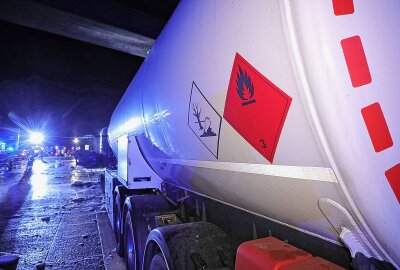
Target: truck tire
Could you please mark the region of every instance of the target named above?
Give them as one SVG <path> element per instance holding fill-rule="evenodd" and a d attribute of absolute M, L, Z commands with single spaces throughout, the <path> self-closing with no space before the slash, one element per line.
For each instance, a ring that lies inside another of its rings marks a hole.
<path fill-rule="evenodd" d="M 151 231 L 147 239 L 143 269 L 146 270 L 152 270 L 151 266 L 153 258 L 161 252 L 164 256 L 163 260 L 169 269 L 178 270 L 217 269 L 234 269 L 236 247 L 223 231 L 213 224 L 205 222 L 190 223 L 174 225 L 170 225 L 157 228 Z"/>
<path fill-rule="evenodd" d="M 168 270 L 168 267 L 161 253 L 157 253 L 152 259 L 150 264 L 150 268 L 148 269 L 155 270 Z"/>
<path fill-rule="evenodd" d="M 175 207 L 169 204 L 167 200 L 163 196 L 156 194 L 142 194 L 140 195 L 136 195 L 128 196 L 125 201 L 124 208 L 124 247 L 125 261 L 127 269 L 130 270 L 142 269 L 143 256 L 147 237 L 151 229 L 157 227 L 156 216 L 167 214 L 170 214 L 176 211 Z"/>
<path fill-rule="evenodd" d="M 132 217 L 130 211 L 127 211 L 126 216 L 125 214 L 124 229 L 124 235 L 123 233 L 124 241 L 124 249 L 123 247 L 125 261 L 126 269 L 129 270 L 134 270 L 138 269 L 138 263 L 136 247 L 135 238 L 135 233 L 134 233 Z"/>
<path fill-rule="evenodd" d="M 113 214 L 114 212 L 113 219 L 114 226 L 116 241 L 116 251 L 119 256 L 124 256 L 123 230 L 123 207 L 124 187 L 122 186 L 117 186 L 115 189 L 115 195 L 113 209 Z"/>

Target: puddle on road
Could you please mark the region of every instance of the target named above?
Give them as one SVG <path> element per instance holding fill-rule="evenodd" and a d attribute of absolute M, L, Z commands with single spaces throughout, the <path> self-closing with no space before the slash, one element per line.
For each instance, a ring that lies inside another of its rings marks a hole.
<path fill-rule="evenodd" d="M 49 181 L 48 175 L 44 173 L 48 168 L 48 166 L 40 160 L 36 160 L 33 165 L 32 169 L 33 173 L 30 178 L 30 182 L 32 190 L 32 200 L 37 200 L 43 197 L 47 194 L 48 188 L 48 179 Z"/>
<path fill-rule="evenodd" d="M 35 174 L 31 176 L 32 197 L 32 200 L 36 200 L 40 199 L 45 196 L 46 196 L 48 189 L 48 176 L 44 174 Z"/>
<path fill-rule="evenodd" d="M 38 160 L 34 161 L 32 173 L 21 180 L 24 171 L 12 171 L 16 174 L 12 179 L 8 178 L 8 182 L 17 185 L 10 192 L 10 196 L 6 198 L 8 203 L 21 197 L 17 208 L 8 213 L 2 232 L 0 226 L 0 250 L 16 253 L 21 256 L 19 269 L 36 269 L 35 265 L 42 262 L 46 262 L 46 269 L 95 269 L 102 268 L 102 254 L 97 225 L 96 213 L 104 210 L 104 200 L 97 179 L 102 170 L 89 170 L 71 165 L 75 164 L 69 160 L 59 161 L 49 158 L 44 162 Z M 24 194 L 19 190 L 23 188 L 27 189 Z M 72 234 L 74 228 L 76 229 L 76 233 Z M 89 261 L 85 258 L 94 258 Z M 71 221 L 76 219 L 76 223 Z"/>

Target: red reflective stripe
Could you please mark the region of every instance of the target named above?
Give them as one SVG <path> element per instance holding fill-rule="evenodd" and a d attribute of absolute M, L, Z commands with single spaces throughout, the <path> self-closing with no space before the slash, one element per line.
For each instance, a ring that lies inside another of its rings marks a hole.
<path fill-rule="evenodd" d="M 362 109 L 361 112 L 363 117 L 371 139 L 373 145 L 376 152 L 379 152 L 391 147 L 393 144 L 392 138 L 382 111 L 379 103 L 374 103 Z"/>
<path fill-rule="evenodd" d="M 332 0 L 333 7 L 334 11 L 334 14 L 337 16 L 351 14 L 355 13 L 354 12 L 354 7 L 353 0 Z"/>
<path fill-rule="evenodd" d="M 400 204 L 400 163 L 399 163 L 385 172 L 386 177 L 397 199 Z"/>
<path fill-rule="evenodd" d="M 345 58 L 352 83 L 353 87 L 358 87 L 367 84 L 371 83 L 372 80 L 367 61 L 361 40 L 359 36 L 354 36 L 349 38 L 343 39 L 341 42 L 342 48 Z"/>

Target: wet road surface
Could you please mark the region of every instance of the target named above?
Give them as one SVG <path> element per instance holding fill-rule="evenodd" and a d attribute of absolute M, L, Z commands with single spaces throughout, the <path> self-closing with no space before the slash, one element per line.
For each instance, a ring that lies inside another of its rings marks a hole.
<path fill-rule="evenodd" d="M 0 171 L 0 251 L 20 255 L 18 269 L 115 269 L 106 266 L 109 258 L 115 256 L 112 251 L 103 252 L 105 244 L 100 235 L 105 235 L 109 238 L 112 233 L 104 230 L 109 222 L 106 217 L 102 194 L 99 182 L 99 175 L 102 170 L 92 170 L 75 166 L 73 159 L 64 159 L 51 157 L 40 160 L 35 160 L 32 173 L 24 172 L 25 164 L 11 171 Z M 99 231 L 99 221 L 102 225 Z"/>

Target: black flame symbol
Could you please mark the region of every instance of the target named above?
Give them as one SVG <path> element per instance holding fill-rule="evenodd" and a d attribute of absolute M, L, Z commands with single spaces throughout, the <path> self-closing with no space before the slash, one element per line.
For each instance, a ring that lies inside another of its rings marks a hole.
<path fill-rule="evenodd" d="M 239 72 L 237 73 L 237 77 L 236 84 L 237 82 L 237 87 L 236 89 L 239 96 L 242 100 L 246 100 L 247 102 L 242 103 L 243 106 L 246 105 L 250 104 L 255 102 L 254 98 L 252 101 L 252 99 L 254 95 L 254 87 L 250 77 L 247 73 L 247 72 L 242 70 L 240 66 L 239 67 Z"/>

